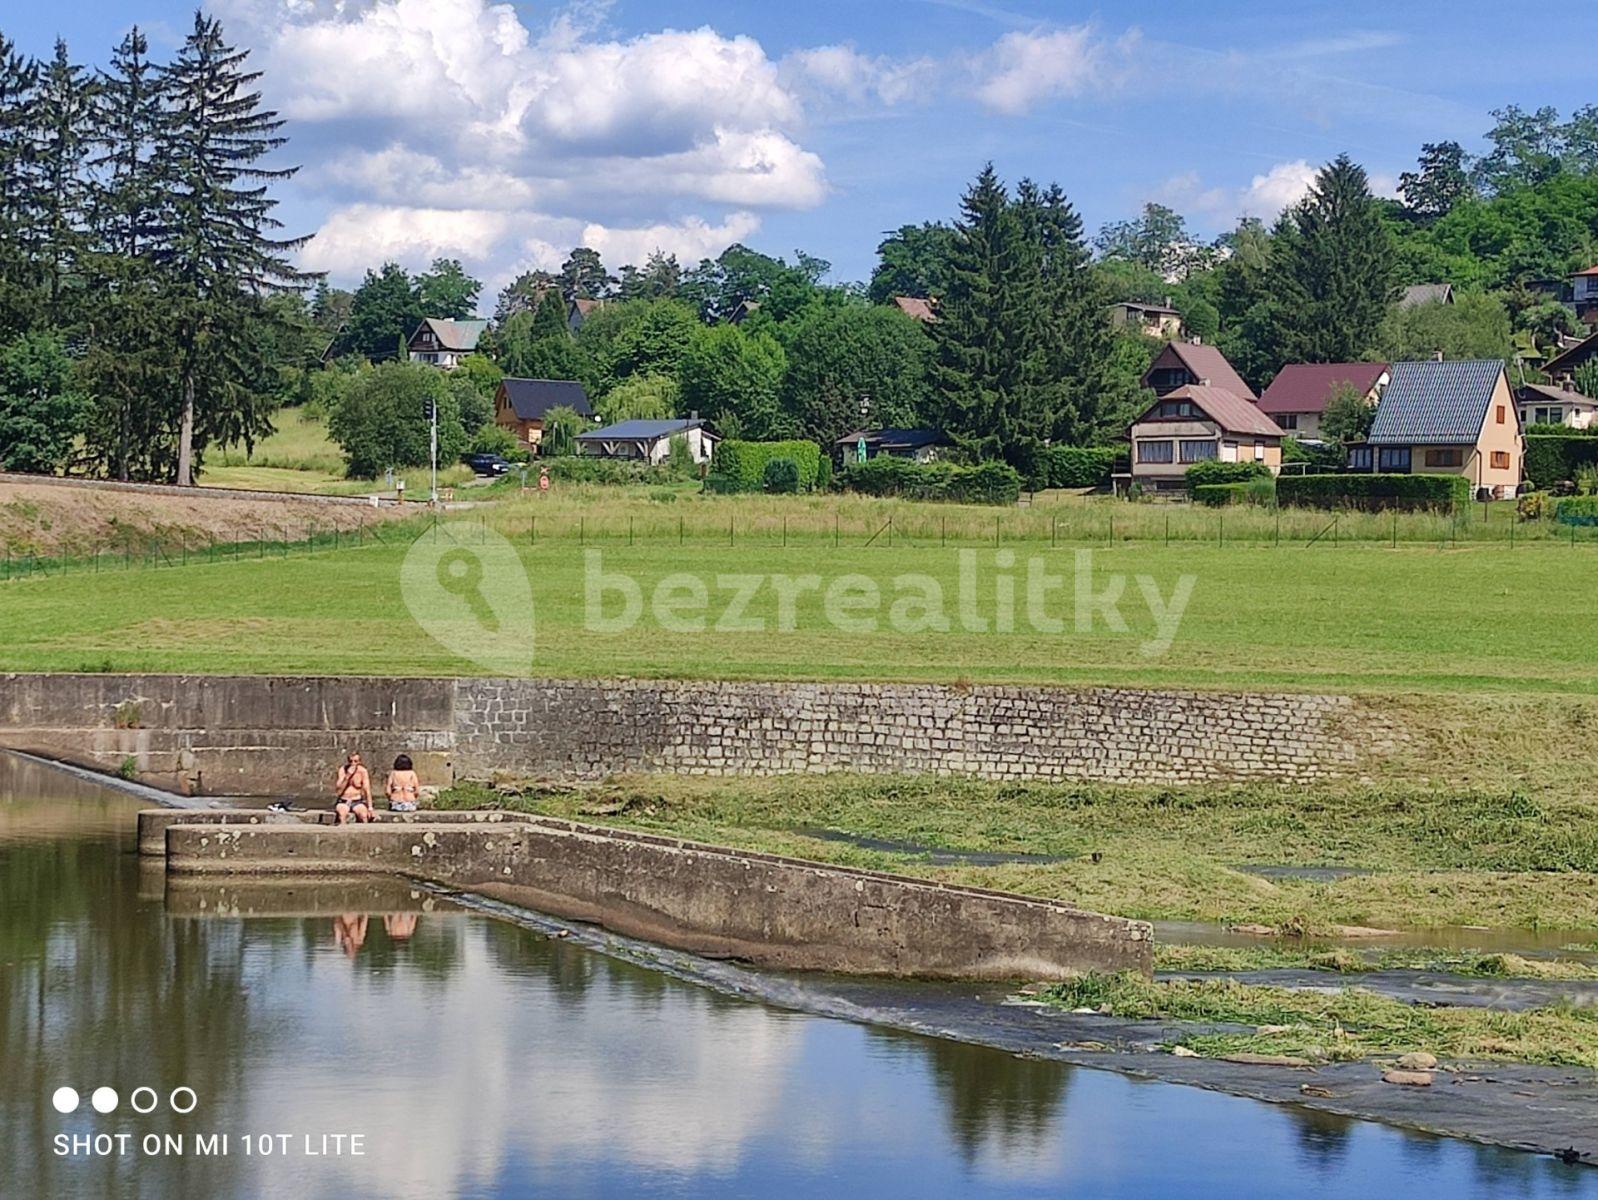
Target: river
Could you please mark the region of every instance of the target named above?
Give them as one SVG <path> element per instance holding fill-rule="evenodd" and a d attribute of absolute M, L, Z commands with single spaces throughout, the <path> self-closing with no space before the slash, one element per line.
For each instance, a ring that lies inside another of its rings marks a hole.
<path fill-rule="evenodd" d="M 918 1197 L 1361 1197 L 1404 1194 L 1467 1197 L 1598 1196 L 1598 1172 L 1531 1155 L 1401 1132 L 1387 1127 L 788 1011 L 728 996 L 394 883 L 366 888 L 366 911 L 329 912 L 326 890 L 302 893 L 303 914 L 245 919 L 193 892 L 168 894 L 162 872 L 134 854 L 133 800 L 0 755 L 0 1189 L 6 1200 L 90 1197 L 356 1197 Z M 98 1087 L 116 1089 L 116 1107 L 99 1114 L 90 1099 Z M 52 1099 L 65 1086 L 80 1094 L 76 1110 L 61 1114 Z"/>

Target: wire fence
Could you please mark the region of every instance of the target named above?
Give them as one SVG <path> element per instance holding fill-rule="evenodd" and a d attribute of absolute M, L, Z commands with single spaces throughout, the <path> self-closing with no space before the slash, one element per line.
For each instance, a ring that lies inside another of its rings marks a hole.
<path fill-rule="evenodd" d="M 7 550 L 0 562 L 0 583 L 31 578 L 252 561 L 407 544 L 419 537 L 446 539 L 465 545 L 487 541 L 491 533 L 524 547 L 607 548 L 869 550 L 1028 548 L 1248 547 L 1321 551 L 1339 548 L 1513 549 L 1532 547 L 1598 547 L 1598 527 L 1557 524 L 1550 520 L 1520 521 L 1511 510 L 1497 518 L 1476 513 L 1365 512 L 1122 505 L 1113 510 L 1068 509 L 1056 514 L 1018 509 L 978 513 L 966 508 L 942 515 L 911 506 L 887 514 L 857 505 L 822 511 L 807 507 L 791 513 L 714 508 L 672 515 L 646 505 L 633 512 L 490 510 L 469 514 L 428 514 L 346 528 L 309 525 L 297 530 L 274 526 L 231 536 L 131 537 L 82 550 L 45 555 Z"/>

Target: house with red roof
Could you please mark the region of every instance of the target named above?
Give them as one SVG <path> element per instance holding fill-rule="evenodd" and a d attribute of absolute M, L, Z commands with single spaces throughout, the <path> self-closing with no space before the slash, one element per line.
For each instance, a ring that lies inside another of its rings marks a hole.
<path fill-rule="evenodd" d="M 1283 367 L 1259 398 L 1259 407 L 1290 435 L 1304 441 L 1320 440 L 1322 418 L 1327 404 L 1341 389 L 1350 388 L 1373 407 L 1390 378 L 1389 364 L 1369 362 L 1322 364 L 1290 364 Z"/>
<path fill-rule="evenodd" d="M 1218 348 L 1192 341 L 1171 340 L 1157 355 L 1142 378 L 1142 385 L 1149 388 L 1162 397 L 1175 389 L 1186 386 L 1215 387 L 1251 401 L 1256 399 L 1255 394 L 1242 379 Z"/>
<path fill-rule="evenodd" d="M 1253 400 L 1216 386 L 1185 384 L 1160 396 L 1131 426 L 1127 435 L 1131 443 L 1131 472 L 1134 482 L 1149 490 L 1170 491 L 1184 489 L 1187 467 L 1207 461 L 1264 463 L 1274 474 L 1280 470 L 1283 431 Z"/>

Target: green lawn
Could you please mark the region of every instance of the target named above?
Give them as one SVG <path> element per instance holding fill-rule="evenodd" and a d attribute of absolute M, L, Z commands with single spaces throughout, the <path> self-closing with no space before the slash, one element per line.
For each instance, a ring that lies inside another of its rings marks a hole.
<path fill-rule="evenodd" d="M 1099 616 L 1081 633 L 1072 620 L 1073 549 L 968 547 L 979 614 L 995 622 L 1000 578 L 1009 578 L 1015 594 L 1013 631 L 963 630 L 958 610 L 960 550 L 929 545 L 839 545 L 817 538 L 783 546 L 771 536 L 728 544 L 659 538 L 632 546 L 613 528 L 598 547 L 604 573 L 634 579 L 645 604 L 636 625 L 608 632 L 591 629 L 585 613 L 585 554 L 596 549 L 594 537 L 519 534 L 516 546 L 531 579 L 537 645 L 533 657 L 474 661 L 436 644 L 411 617 L 400 592 L 402 544 L 96 574 L 82 569 L 0 585 L 0 668 L 21 670 L 132 669 L 211 672 L 519 673 L 684 677 L 853 678 L 1106 683 L 1390 691 L 1598 692 L 1598 642 L 1582 633 L 1598 573 L 1598 547 L 1550 543 L 1443 550 L 1421 546 L 1117 545 L 1092 551 L 1095 588 L 1116 574 L 1129 575 L 1119 607 L 1127 630 L 1115 631 Z M 773 576 L 818 575 L 823 588 L 847 575 L 881 593 L 877 609 L 845 613 L 877 628 L 838 628 L 815 590 L 797 594 L 786 622 Z M 662 624 L 656 604 L 658 583 L 675 572 L 701 579 L 708 602 L 702 632 Z M 908 594 L 904 575 L 918 575 L 941 590 L 950 631 L 891 629 L 891 605 Z M 1192 579 L 1191 598 L 1164 654 L 1145 654 L 1158 630 L 1135 576 L 1145 576 L 1166 603 L 1183 575 Z M 1043 613 L 1066 616 L 1061 633 L 1028 627 L 1026 573 L 1032 559 L 1066 583 L 1050 595 Z M 758 584 L 738 621 L 728 611 L 737 589 L 732 576 L 755 578 Z M 445 527 L 470 550 L 478 533 L 468 524 Z M 616 617 L 622 598 L 612 591 L 605 615 Z"/>

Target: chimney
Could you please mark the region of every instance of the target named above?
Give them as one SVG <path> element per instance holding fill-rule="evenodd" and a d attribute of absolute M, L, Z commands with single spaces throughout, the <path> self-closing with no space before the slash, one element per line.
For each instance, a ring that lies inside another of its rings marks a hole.
<path fill-rule="evenodd" d="M 1172 308 L 1172 297 L 1168 295 L 1164 297 L 1164 307 L 1168 308 Z"/>
<path fill-rule="evenodd" d="M 1199 386 L 1206 387 L 1211 386 L 1211 381 L 1207 378 L 1199 379 Z"/>
<path fill-rule="evenodd" d="M 1191 344 L 1196 345 L 1200 345 L 1203 343 L 1200 335 L 1195 334 L 1190 337 Z"/>
<path fill-rule="evenodd" d="M 1437 362 L 1444 362 L 1444 353 L 1441 349 L 1434 351 L 1433 360 Z"/>

